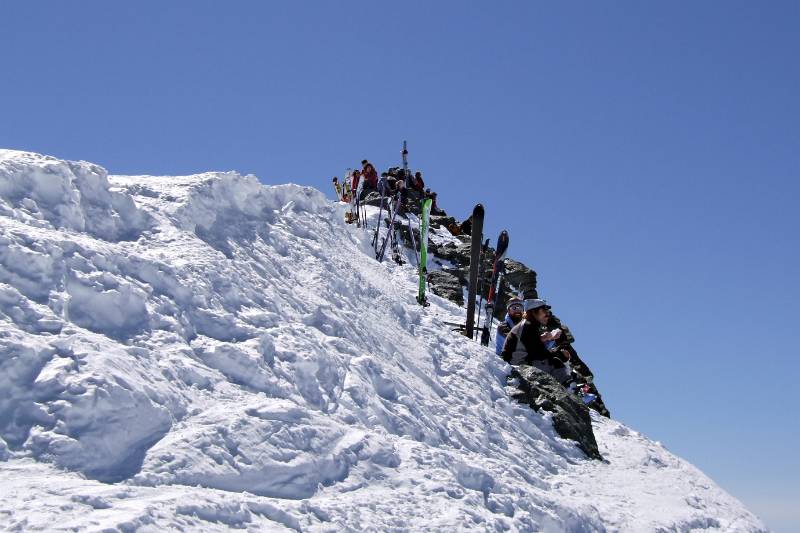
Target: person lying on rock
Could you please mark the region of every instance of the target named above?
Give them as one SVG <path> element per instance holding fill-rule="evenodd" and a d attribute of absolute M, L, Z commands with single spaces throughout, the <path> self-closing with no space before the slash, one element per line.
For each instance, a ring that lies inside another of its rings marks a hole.
<path fill-rule="evenodd" d="M 570 356 L 567 350 L 556 349 L 552 353 L 547 346 L 555 347 L 555 341 L 562 335 L 560 330 L 540 332 L 540 326 L 546 326 L 549 319 L 548 304 L 542 299 L 529 299 L 524 302 L 525 318 L 512 328 L 506 339 L 501 355 L 505 361 L 513 365 L 528 364 L 549 374 L 566 387 L 572 381 L 570 369 L 567 363 Z"/>
<path fill-rule="evenodd" d="M 503 321 L 498 325 L 496 333 L 496 354 L 501 356 L 506 338 L 514 326 L 515 326 L 522 320 L 524 312 L 524 304 L 521 299 L 514 297 L 509 300 L 507 306 L 507 313 Z"/>

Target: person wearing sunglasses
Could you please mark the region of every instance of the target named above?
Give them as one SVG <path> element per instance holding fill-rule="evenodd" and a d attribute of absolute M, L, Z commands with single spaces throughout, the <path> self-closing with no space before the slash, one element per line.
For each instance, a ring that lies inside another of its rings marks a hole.
<path fill-rule="evenodd" d="M 508 334 L 501 355 L 503 359 L 513 365 L 529 364 L 549 374 L 559 382 L 566 387 L 573 381 L 568 361 L 570 356 L 566 350 L 556 348 L 552 353 L 548 348 L 551 343 L 558 340 L 563 333 L 559 330 L 542 332 L 541 327 L 547 324 L 549 320 L 549 307 L 545 301 L 537 298 L 524 300 L 525 319 L 520 321 Z"/>
<path fill-rule="evenodd" d="M 496 333 L 496 354 L 501 356 L 505 342 L 507 336 L 513 328 L 522 320 L 524 312 L 524 305 L 521 299 L 515 297 L 510 299 L 507 305 L 507 313 L 502 322 L 498 325 Z"/>

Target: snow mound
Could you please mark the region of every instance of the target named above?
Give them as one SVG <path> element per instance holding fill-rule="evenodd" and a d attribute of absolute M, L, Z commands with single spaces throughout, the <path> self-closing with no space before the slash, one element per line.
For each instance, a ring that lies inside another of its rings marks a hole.
<path fill-rule="evenodd" d="M 64 228 L 86 233 L 95 237 L 107 240 L 134 240 L 148 224 L 147 216 L 137 209 L 130 196 L 111 190 L 105 169 L 91 163 L 62 161 L 52 157 L 31 153 L 0 149 L 0 214 L 22 221 L 33 226 L 48 228 Z"/>
<path fill-rule="evenodd" d="M 463 311 L 437 296 L 425 310 L 416 304 L 416 274 L 411 267 L 373 261 L 369 252 L 370 235 L 343 223 L 342 210 L 315 190 L 294 185 L 262 186 L 255 177 L 228 172 L 179 177 L 111 176 L 95 165 L 6 150 L 0 152 L 0 341 L 0 516 L 13 529 L 48 530 L 57 517 L 60 528 L 222 530 L 238 528 L 311 530 L 394 529 L 629 531 L 710 529 L 762 532 L 760 521 L 696 469 L 623 425 L 598 417 L 593 422 L 606 463 L 587 460 L 573 442 L 558 438 L 548 418 L 510 400 L 505 387 L 509 368 L 489 350 L 450 332 L 442 321 L 457 320 Z"/>

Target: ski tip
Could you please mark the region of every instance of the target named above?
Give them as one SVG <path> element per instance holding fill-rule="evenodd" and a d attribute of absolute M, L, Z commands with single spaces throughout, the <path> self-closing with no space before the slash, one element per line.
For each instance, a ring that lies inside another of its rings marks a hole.
<path fill-rule="evenodd" d="M 479 204 L 476 204 L 473 210 L 473 216 L 480 217 L 484 216 L 484 208 L 482 204 L 478 203 Z"/>

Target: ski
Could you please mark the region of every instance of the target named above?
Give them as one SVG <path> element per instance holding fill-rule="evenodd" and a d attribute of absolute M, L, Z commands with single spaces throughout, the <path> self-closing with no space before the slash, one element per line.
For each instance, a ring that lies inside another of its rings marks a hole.
<path fill-rule="evenodd" d="M 380 228 L 382 220 L 385 197 L 385 193 L 387 185 L 386 183 L 386 179 L 382 177 L 378 182 L 378 186 L 381 195 L 380 200 L 379 214 L 377 220 L 374 232 L 372 244 L 377 258 L 379 235 L 380 237 Z"/>
<path fill-rule="evenodd" d="M 356 191 L 353 185 L 353 173 L 351 169 L 347 169 L 344 180 L 343 188 L 347 193 L 345 201 L 348 203 L 348 210 L 346 214 L 346 220 L 349 224 L 355 222 L 355 215 L 354 211 L 355 207 L 355 195 Z"/>
<path fill-rule="evenodd" d="M 376 254 L 376 258 L 380 263 L 383 260 L 388 242 L 391 239 L 393 243 L 393 255 L 396 248 L 396 241 L 394 237 L 394 225 L 396 216 L 400 206 L 401 199 L 398 194 L 395 206 L 390 218 L 388 231 L 382 242 L 379 252 Z M 397 261 L 396 257 L 393 258 Z"/>
<path fill-rule="evenodd" d="M 499 293 L 499 286 L 505 271 L 505 258 L 509 242 L 509 236 L 507 231 L 503 230 L 498 237 L 497 246 L 494 256 L 491 282 L 486 303 L 484 325 L 481 336 L 481 345 L 488 346 L 491 336 L 491 328 Z"/>
<path fill-rule="evenodd" d="M 421 216 L 420 239 L 419 274 L 419 288 L 417 302 L 424 306 L 429 306 L 426 295 L 427 267 L 427 254 L 430 210 L 432 206 L 432 199 L 426 199 L 422 201 Z"/>
<path fill-rule="evenodd" d="M 337 200 L 341 202 L 342 200 L 342 188 L 339 182 L 337 177 L 333 177 L 332 181 L 335 191 Z"/>
<path fill-rule="evenodd" d="M 362 216 L 361 201 L 361 194 L 363 189 L 364 183 L 363 177 L 359 176 L 358 178 L 358 182 L 355 186 L 354 203 L 356 211 L 356 217 L 357 227 L 361 228 L 365 226 L 365 220 Z M 355 175 L 354 173 L 353 179 L 355 179 Z"/>
<path fill-rule="evenodd" d="M 484 216 L 484 208 L 481 204 L 477 204 L 473 210 L 472 217 L 471 240 L 471 254 L 468 291 L 467 311 L 466 322 L 466 337 L 473 338 L 474 332 L 476 295 L 478 274 L 480 266 L 479 263 L 482 240 L 482 235 Z"/>
<path fill-rule="evenodd" d="M 477 291 L 479 296 L 478 311 L 478 319 L 476 327 L 476 330 L 480 330 L 480 324 L 481 312 L 483 305 L 485 278 L 484 264 L 490 241 L 490 239 L 486 239 L 481 248 L 481 252 L 479 260 L 479 269 L 478 287 Z"/>

